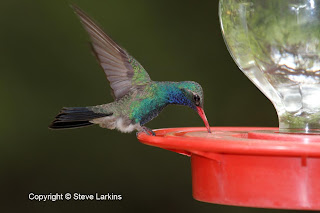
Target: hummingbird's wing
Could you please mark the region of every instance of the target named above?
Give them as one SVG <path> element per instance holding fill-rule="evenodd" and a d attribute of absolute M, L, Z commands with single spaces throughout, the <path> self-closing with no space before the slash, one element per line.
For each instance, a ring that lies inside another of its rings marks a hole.
<path fill-rule="evenodd" d="M 84 27 L 89 34 L 92 43 L 92 47 L 94 52 L 110 83 L 114 95 L 116 99 L 119 99 L 125 95 L 131 90 L 139 86 L 145 85 L 151 81 L 150 77 L 143 67 L 132 57 L 124 50 L 120 47 L 89 17 L 77 6 L 73 5 L 73 9 L 79 17 Z"/>

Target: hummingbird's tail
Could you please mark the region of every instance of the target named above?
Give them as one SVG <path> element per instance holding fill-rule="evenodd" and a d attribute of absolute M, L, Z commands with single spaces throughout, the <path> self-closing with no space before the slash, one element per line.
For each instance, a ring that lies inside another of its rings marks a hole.
<path fill-rule="evenodd" d="M 56 116 L 54 121 L 50 124 L 49 128 L 52 129 L 60 129 L 73 128 L 82 127 L 94 124 L 94 123 L 89 122 L 92 120 L 96 118 L 105 117 L 110 115 L 112 114 L 97 113 L 93 112 L 90 108 L 91 107 L 64 107 L 57 116 Z"/>

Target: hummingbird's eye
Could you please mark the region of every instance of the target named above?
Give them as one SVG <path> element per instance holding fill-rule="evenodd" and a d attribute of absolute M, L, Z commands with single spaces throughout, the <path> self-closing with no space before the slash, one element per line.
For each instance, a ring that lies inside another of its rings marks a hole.
<path fill-rule="evenodd" d="M 194 97 L 195 105 L 198 106 L 200 105 L 200 99 L 199 95 L 195 94 Z"/>

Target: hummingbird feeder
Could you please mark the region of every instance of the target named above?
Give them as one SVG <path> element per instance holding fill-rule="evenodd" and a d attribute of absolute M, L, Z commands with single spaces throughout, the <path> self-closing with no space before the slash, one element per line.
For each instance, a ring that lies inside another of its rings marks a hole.
<path fill-rule="evenodd" d="M 262 92 L 275 106 L 279 120 L 279 128 L 261 127 L 212 127 L 212 133 L 208 133 L 205 128 L 176 128 L 155 130 L 157 136 L 150 136 L 144 133 L 139 134 L 138 138 L 142 143 L 177 152 L 191 157 L 193 196 L 197 200 L 211 203 L 264 208 L 320 210 L 320 29 L 320 0 L 301 0 L 297 1 L 287 0 L 220 0 L 219 13 L 222 31 L 228 49 L 234 60 L 243 72 Z"/>

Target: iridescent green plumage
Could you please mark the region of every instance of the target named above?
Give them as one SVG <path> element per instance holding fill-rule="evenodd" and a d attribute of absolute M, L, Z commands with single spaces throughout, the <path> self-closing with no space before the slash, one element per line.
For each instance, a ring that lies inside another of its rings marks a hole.
<path fill-rule="evenodd" d="M 131 65 L 133 69 L 134 74 L 132 80 L 132 84 L 135 85 L 144 85 L 150 82 L 150 78 L 148 74 L 145 69 L 141 66 L 139 62 L 131 56 L 129 56 L 129 62 Z"/>
<path fill-rule="evenodd" d="M 102 127 L 110 129 L 117 129 L 123 132 L 130 132 L 134 130 L 143 131 L 154 134 L 152 131 L 143 125 L 157 116 L 163 108 L 170 104 L 177 104 L 187 106 L 197 111 L 204 121 L 209 131 L 209 126 L 203 111 L 203 92 L 201 87 L 198 83 L 190 81 L 180 82 L 162 82 L 152 81 L 146 71 L 137 60 L 136 60 L 120 47 L 106 34 L 81 10 L 74 5 L 74 10 L 79 17 L 84 27 L 89 34 L 92 42 L 92 48 L 109 81 L 115 98 L 114 102 L 106 104 L 89 107 L 83 107 L 63 108 L 50 127 L 54 129 L 61 128 L 79 127 L 94 124 L 98 124 Z"/>
<path fill-rule="evenodd" d="M 199 84 L 192 82 L 153 82 L 144 87 L 144 91 L 137 94 L 132 103 L 129 107 L 129 118 L 142 125 L 148 122 L 159 114 L 163 108 L 169 104 L 176 104 L 185 105 L 195 109 L 194 105 L 190 99 L 186 98 L 186 94 L 183 89 L 185 89 L 201 95 L 202 97 L 202 90 Z"/>

